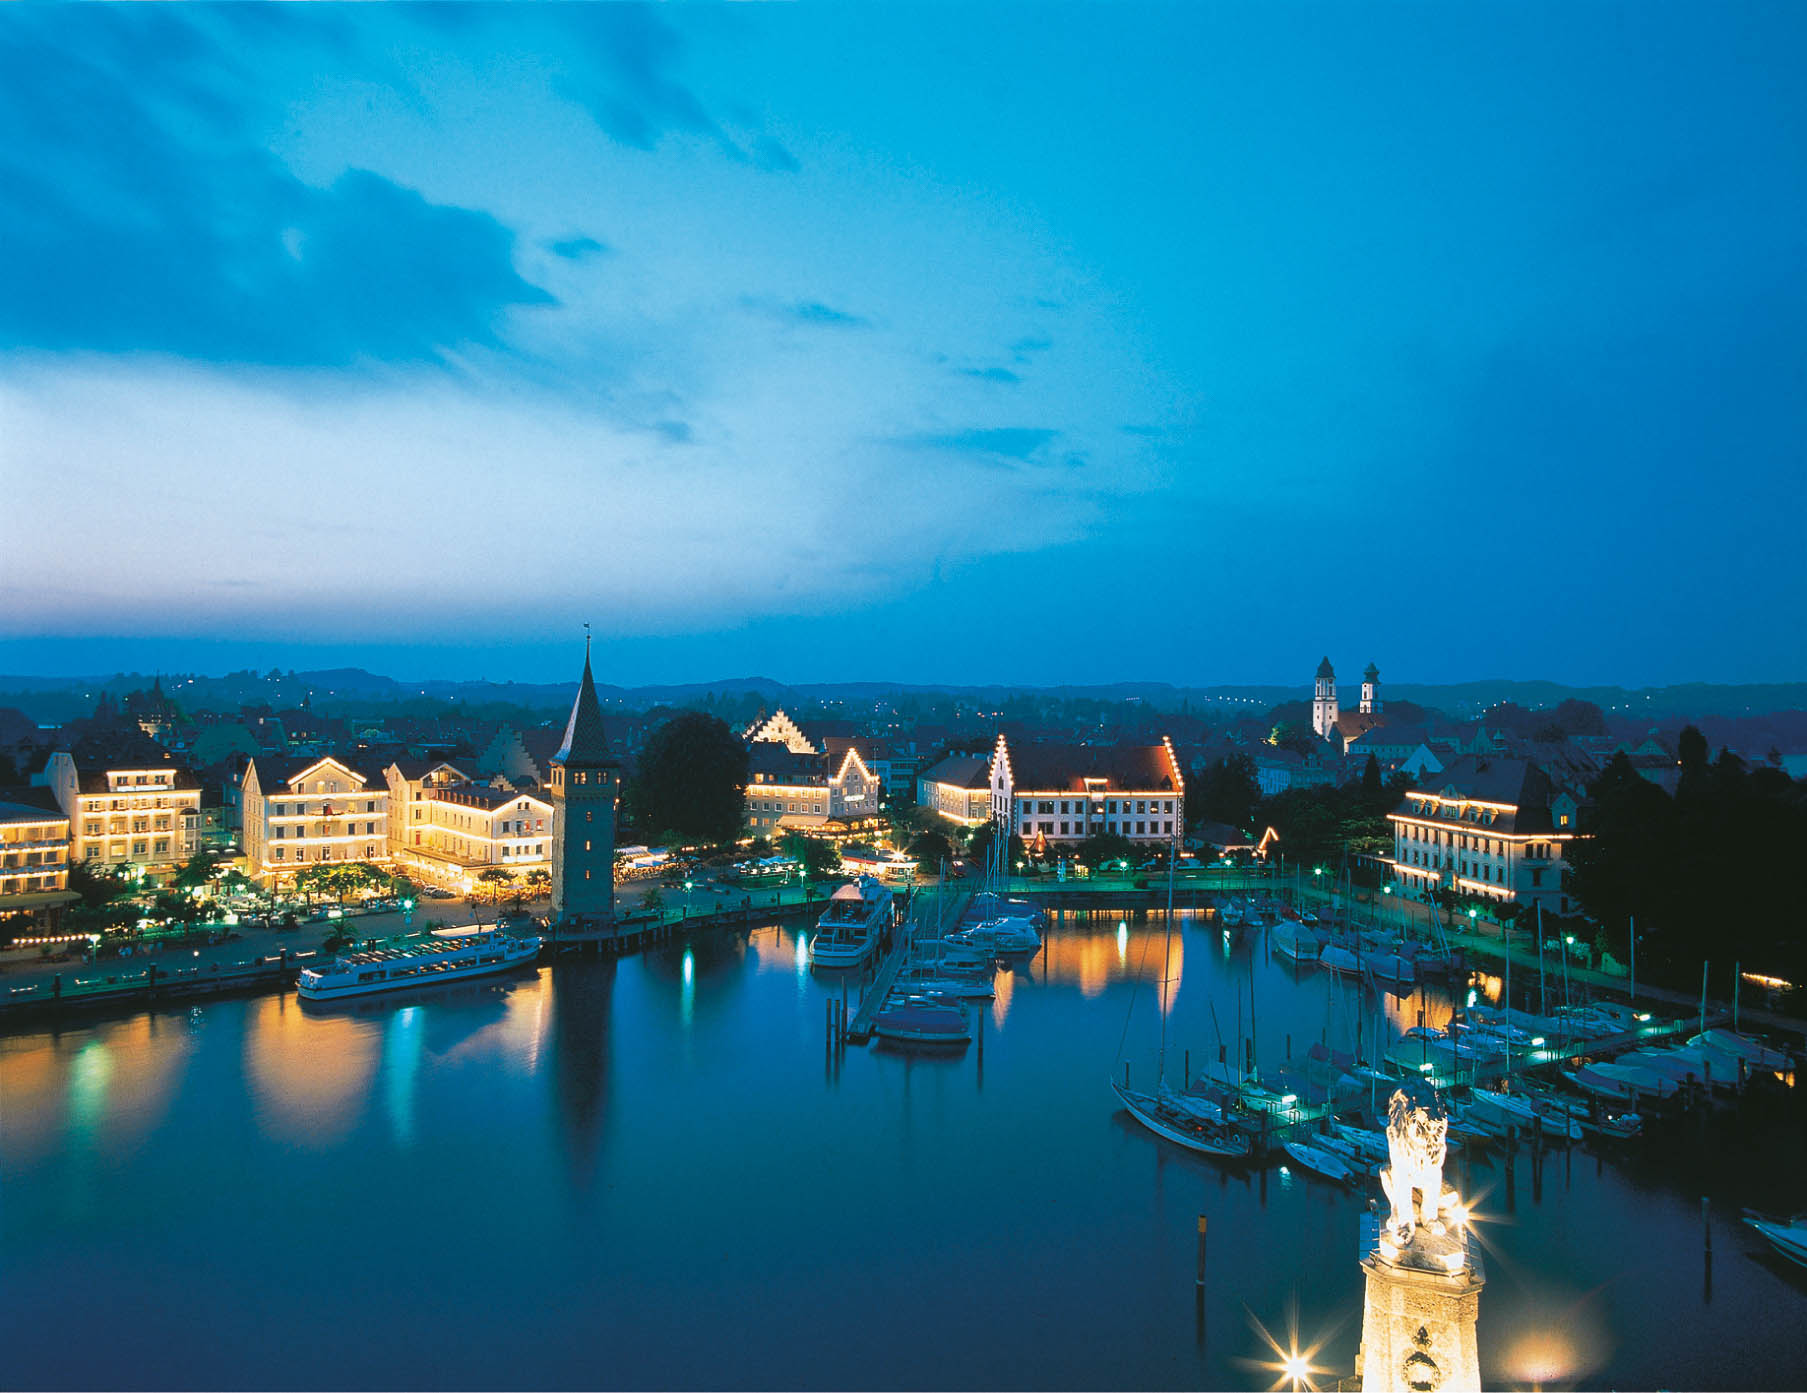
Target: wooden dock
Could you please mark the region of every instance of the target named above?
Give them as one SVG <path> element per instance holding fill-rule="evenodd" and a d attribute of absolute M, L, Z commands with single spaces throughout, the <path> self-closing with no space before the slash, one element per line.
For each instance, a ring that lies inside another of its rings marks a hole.
<path fill-rule="evenodd" d="M 925 901 L 901 927 L 872 981 L 868 984 L 856 1013 L 847 1025 L 846 1041 L 853 1044 L 865 1044 L 872 1038 L 873 1018 L 886 999 L 910 953 L 911 947 L 935 907 L 933 897 L 919 896 Z M 951 928 L 957 925 L 970 899 L 970 891 L 958 891 L 942 911 L 945 927 Z"/>

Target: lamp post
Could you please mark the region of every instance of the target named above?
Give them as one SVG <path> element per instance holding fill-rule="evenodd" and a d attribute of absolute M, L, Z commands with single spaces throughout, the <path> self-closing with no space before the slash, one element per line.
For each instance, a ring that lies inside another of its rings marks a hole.
<path fill-rule="evenodd" d="M 690 914 L 691 900 L 691 893 L 693 889 L 694 883 L 692 879 L 687 878 L 684 885 L 686 895 L 684 915 L 686 922 Z"/>

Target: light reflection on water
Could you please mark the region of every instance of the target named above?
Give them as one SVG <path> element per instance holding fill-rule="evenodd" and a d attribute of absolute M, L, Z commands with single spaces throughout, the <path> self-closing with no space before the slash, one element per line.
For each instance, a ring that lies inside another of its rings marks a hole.
<path fill-rule="evenodd" d="M 33 1201 L 2 1207 L 5 1309 L 50 1279 L 105 1313 L 115 1339 L 73 1343 L 49 1324 L 11 1337 L 10 1371 L 18 1384 L 286 1385 L 297 1366 L 268 1354 L 270 1309 L 294 1327 L 334 1330 L 309 1356 L 307 1382 L 323 1386 L 587 1384 L 646 1386 L 1251 1386 L 1243 1305 L 1275 1312 L 1296 1292 L 1308 1326 L 1344 1323 L 1318 1361 L 1348 1371 L 1359 1326 L 1355 1233 L 1362 1201 L 1294 1169 L 1229 1171 L 1156 1142 L 1115 1109 L 1104 1086 L 1125 1058 L 1148 1070 L 1160 1039 L 1156 984 L 1170 977 L 1169 1061 L 1249 1038 L 1269 1070 L 1318 1040 L 1345 1051 L 1376 1026 L 1446 1021 L 1451 999 L 1440 987 L 1381 998 L 1177 918 L 1164 970 L 1165 927 L 1159 915 L 1059 918 L 1042 953 L 999 974 L 983 1049 L 934 1058 L 875 1047 L 824 1064 L 824 1004 L 845 984 L 808 973 L 805 936 L 784 928 L 671 945 L 638 958 L 594 960 L 321 1012 L 287 997 L 209 1003 L 198 1016 L 146 1016 L 0 1040 L 0 1185 Z M 1800 1173 L 1798 1126 L 1792 1154 L 1722 1159 L 1712 1132 L 1690 1131 L 1622 1159 L 1553 1152 L 1539 1165 L 1464 1158 L 1463 1175 L 1489 1215 L 1490 1282 L 1482 1304 L 1483 1371 L 1490 1382 L 1520 1381 L 1562 1365 L 1600 1383 L 1783 1386 L 1807 1358 L 1803 1287 L 1755 1259 L 1746 1232 L 1721 1220 L 1711 1301 L 1699 1285 L 1700 1191 L 1713 1190 L 1715 1212 L 1789 1207 L 1788 1177 Z M 1193 1237 L 1198 1214 L 1210 1214 L 1212 1275 L 1202 1338 L 1193 1317 Z M 887 1377 L 871 1351 L 919 1346 L 934 1331 L 933 1349 Z M 533 1294 L 501 1315 L 469 1302 L 471 1286 Z"/>

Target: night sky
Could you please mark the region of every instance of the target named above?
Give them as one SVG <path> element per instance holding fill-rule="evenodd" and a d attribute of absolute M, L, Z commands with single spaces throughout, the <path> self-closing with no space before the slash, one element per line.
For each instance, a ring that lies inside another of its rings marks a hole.
<path fill-rule="evenodd" d="M 1394 682 L 1516 676 L 1620 683 L 1807 678 L 1807 508 L 1807 6 L 1512 4 L 1085 6 L 0 9 L 0 672 L 361 665 L 397 676 L 567 678 L 585 619 L 596 625 L 600 676 L 628 684 L 760 673 L 783 680 L 1305 682 L 1325 652 L 1352 681 L 1370 659 Z"/>

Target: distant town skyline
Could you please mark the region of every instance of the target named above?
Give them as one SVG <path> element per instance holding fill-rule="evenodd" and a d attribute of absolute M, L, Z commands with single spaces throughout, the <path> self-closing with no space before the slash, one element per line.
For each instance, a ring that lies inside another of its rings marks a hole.
<path fill-rule="evenodd" d="M 1678 5 L 1269 10 L 1177 7 L 946 8 L 13 8 L 0 11 L 0 242 L 13 274 L 0 309 L 0 672 L 359 666 L 395 676 L 559 680 L 589 619 L 605 679 L 630 684 L 762 674 L 784 681 L 1306 683 L 1319 655 L 1427 684 L 1518 675 L 1576 684 L 1786 681 L 1807 676 L 1807 572 L 1794 561 L 1803 508 L 1807 340 L 1807 95 L 1796 73 L 1807 30 L 1800 6 L 1736 5 L 1736 24 Z"/>

